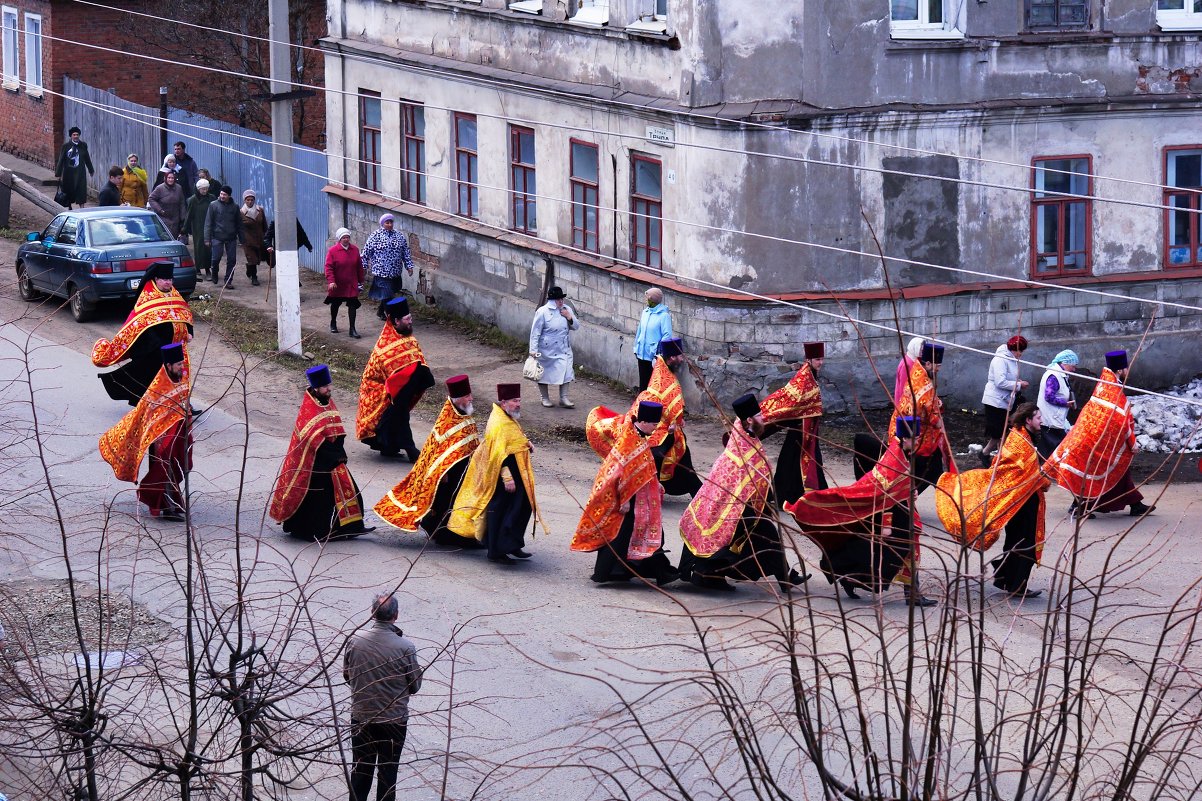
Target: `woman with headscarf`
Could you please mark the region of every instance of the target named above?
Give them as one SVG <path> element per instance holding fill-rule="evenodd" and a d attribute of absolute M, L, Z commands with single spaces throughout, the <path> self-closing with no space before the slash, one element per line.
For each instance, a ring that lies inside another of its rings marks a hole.
<path fill-rule="evenodd" d="M 325 274 L 327 282 L 327 294 L 324 303 L 330 306 L 330 333 L 338 333 L 337 318 L 339 306 L 345 304 L 348 312 L 349 336 L 356 339 L 362 338 L 356 329 L 356 313 L 361 304 L 357 297 L 365 276 L 365 271 L 359 250 L 351 241 L 351 232 L 345 228 L 338 228 L 335 237 L 335 244 L 328 249 L 325 264 Z"/>
<path fill-rule="evenodd" d="M 246 189 L 243 193 L 243 204 L 239 209 L 244 237 L 243 242 L 243 249 L 246 262 L 246 273 L 253 286 L 258 286 L 257 268 L 260 263 L 267 260 L 267 248 L 265 241 L 267 226 L 266 214 L 264 208 L 256 204 L 256 195 L 253 189 Z"/>
<path fill-rule="evenodd" d="M 573 359 L 569 332 L 580 327 L 572 309 L 565 301 L 566 295 L 560 287 L 554 285 L 548 290 L 548 302 L 535 312 L 529 339 L 529 354 L 538 360 L 543 369 L 543 375 L 538 385 L 543 407 L 550 407 L 554 405 L 549 395 L 549 387 L 556 384 L 559 388 L 559 406 L 566 408 L 575 408 L 567 393 L 567 385 L 574 380 Z"/>
<path fill-rule="evenodd" d="M 126 166 L 123 171 L 123 178 L 120 193 L 121 204 L 143 209 L 147 206 L 149 191 L 148 175 L 145 169 L 139 166 L 139 157 L 131 152 L 128 157 Z"/>
<path fill-rule="evenodd" d="M 170 173 L 175 175 L 177 184 L 182 180 L 181 169 L 178 165 L 174 155 L 167 155 L 164 159 L 161 167 L 156 176 L 154 187 L 161 185 L 165 180 L 165 176 Z"/>
<path fill-rule="evenodd" d="M 166 172 L 164 182 L 156 186 L 149 195 L 148 201 L 150 209 L 156 213 L 166 225 L 174 238 L 180 238 L 183 228 L 186 200 L 182 187 L 178 185 L 176 172 Z"/>
<path fill-rule="evenodd" d="M 186 201 L 183 233 L 192 239 L 193 256 L 198 278 L 207 273 L 212 277 L 211 256 L 211 248 L 205 245 L 204 236 L 204 227 L 209 205 L 216 200 L 217 191 L 209 192 L 211 185 L 209 180 L 202 178 L 196 182 L 196 193 Z"/>
<path fill-rule="evenodd" d="M 378 316 L 382 321 L 385 317 L 385 304 L 402 291 L 402 270 L 412 275 L 414 266 L 406 238 L 402 233 L 394 230 L 394 215 L 385 212 L 380 219 L 380 227 L 367 238 L 362 253 L 363 261 L 373 276 L 368 299 L 379 301 Z"/>
<path fill-rule="evenodd" d="M 904 393 L 908 390 L 908 378 L 912 367 L 919 357 L 922 347 L 923 341 L 922 337 L 914 337 L 907 342 L 906 350 L 898 366 L 895 379 L 894 402 L 895 407 L 900 404 Z"/>
<path fill-rule="evenodd" d="M 1075 401 L 1069 383 L 1068 375 L 1076 371 L 1079 359 L 1076 353 L 1069 348 L 1058 353 L 1048 365 L 1041 380 L 1036 399 L 1036 403 L 1041 415 L 1042 421 L 1037 447 L 1041 457 L 1047 459 L 1066 436 L 1071 425 L 1068 419 L 1070 409 L 1075 408 Z"/>

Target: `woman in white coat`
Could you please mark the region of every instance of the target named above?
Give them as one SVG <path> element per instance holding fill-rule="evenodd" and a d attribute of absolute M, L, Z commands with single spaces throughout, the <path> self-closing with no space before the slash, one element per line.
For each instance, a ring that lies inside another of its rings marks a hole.
<path fill-rule="evenodd" d="M 572 309 L 565 302 L 566 295 L 560 287 L 554 285 L 548 292 L 548 302 L 536 311 L 532 324 L 529 342 L 529 354 L 538 360 L 543 369 L 543 374 L 539 384 L 542 405 L 549 408 L 554 405 L 549 394 L 549 386 L 559 385 L 559 406 L 573 409 L 574 403 L 568 398 L 567 385 L 574 380 L 573 357 L 570 340 L 570 331 L 579 329 L 579 324 Z"/>

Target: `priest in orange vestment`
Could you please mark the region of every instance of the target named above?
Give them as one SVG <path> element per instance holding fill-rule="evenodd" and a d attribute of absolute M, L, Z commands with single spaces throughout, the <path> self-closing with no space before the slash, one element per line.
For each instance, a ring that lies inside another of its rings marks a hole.
<path fill-rule="evenodd" d="M 664 449 L 652 449 L 650 439 L 663 415 L 663 405 L 653 401 L 640 401 L 634 414 L 612 419 L 619 421 L 612 427 L 613 441 L 599 470 L 570 546 L 573 551 L 597 553 L 591 581 L 603 583 L 641 577 L 663 586 L 677 579 L 678 575 L 663 550 L 662 499 L 664 491 L 657 479 Z"/>
<path fill-rule="evenodd" d="M 788 384 L 772 393 L 761 403 L 763 419 L 766 425 L 764 440 L 781 428 L 786 432 L 778 459 L 773 481 L 776 503 L 792 502 L 809 490 L 826 489 L 828 485 L 823 468 L 823 459 L 819 441 L 819 432 L 823 411 L 821 391 L 817 379 L 825 358 L 825 345 L 821 342 L 808 342 L 803 345 L 805 362 Z"/>
<path fill-rule="evenodd" d="M 470 457 L 480 443 L 480 436 L 474 416 L 473 398 L 468 375 L 458 375 L 446 380 L 448 396 L 414 466 L 404 478 L 374 506 L 375 511 L 385 522 L 404 531 L 416 532 L 419 526 L 440 543 L 465 547 L 481 547 L 475 538 L 463 538 L 450 532 L 446 527 L 452 503 L 460 488 Z"/>
<path fill-rule="evenodd" d="M 190 425 L 190 388 L 182 342 L 160 346 L 160 369 L 136 406 L 124 416 L 120 422 L 101 437 L 99 445 L 102 458 L 113 467 L 116 477 L 121 481 L 136 482 L 138 470 L 144 456 L 149 456 L 148 470 L 137 491 L 138 500 L 147 505 L 152 516 L 173 521 L 183 521 L 186 513 L 186 495 L 184 484 L 192 465 Z"/>
<path fill-rule="evenodd" d="M 726 447 L 682 517 L 680 529 L 685 548 L 681 557 L 679 572 L 697 587 L 726 590 L 735 589 L 725 579 L 730 578 L 754 581 L 764 577 L 774 577 L 786 593 L 809 578 L 790 568 L 778 529 L 772 517 L 772 469 L 759 437 L 765 428 L 760 405 L 753 393 L 747 393 L 732 402 L 735 420 L 726 438 Z"/>
<path fill-rule="evenodd" d="M 100 339 L 94 345 L 91 357 L 96 367 L 109 367 L 128 360 L 120 369 L 98 374 L 109 396 L 115 400 L 126 400 L 131 406 L 136 405 L 161 367 L 160 347 L 168 344 L 189 342 L 192 338 L 193 318 L 189 305 L 173 286 L 174 264 L 168 260 L 153 263 L 143 274 L 134 307 L 119 332 L 111 339 Z"/>
<path fill-rule="evenodd" d="M 630 410 L 630 415 L 636 415 L 639 402 L 646 401 L 658 403 L 664 408 L 663 418 L 649 438 L 651 448 L 663 448 L 664 454 L 659 479 L 667 495 L 695 495 L 700 490 L 702 482 L 693 465 L 684 430 L 684 401 L 682 388 L 674 372 L 685 363 L 683 340 L 677 337 L 662 340 L 659 346 L 660 353 L 655 359 L 649 384 L 637 397 Z"/>
<path fill-rule="evenodd" d="M 426 390 L 434 385 L 433 375 L 425 363 L 424 356 L 413 334 L 413 323 L 407 299 L 399 296 L 385 304 L 386 321 L 362 375 L 355 437 L 384 456 L 395 459 L 403 452 L 410 462 L 417 462 L 419 452 L 413 439 L 409 415 Z"/>
<path fill-rule="evenodd" d="M 990 468 L 976 469 L 957 474 L 948 472 L 939 479 L 936 506 L 941 522 L 953 539 L 981 551 L 988 550 L 997 540 L 1004 527 L 1006 534 L 1002 556 L 993 561 L 995 586 L 1016 597 L 1036 598 L 1042 591 L 1028 589 L 1027 584 L 1031 572 L 1041 557 L 1045 533 L 1045 492 L 1050 483 L 1042 471 L 1036 444 L 1040 436 L 1041 414 L 1036 404 L 1028 402 L 1017 407 L 1010 417 L 1012 426 Z"/>
<path fill-rule="evenodd" d="M 346 431 L 339 411 L 332 397 L 332 380 L 328 366 L 318 365 L 305 371 L 309 387 L 305 391 L 289 446 L 274 489 L 269 508 L 269 515 L 281 524 L 285 532 L 302 539 L 321 541 L 352 538 L 375 529 L 364 525 L 362 496 L 347 466 L 348 460 L 344 445 Z"/>

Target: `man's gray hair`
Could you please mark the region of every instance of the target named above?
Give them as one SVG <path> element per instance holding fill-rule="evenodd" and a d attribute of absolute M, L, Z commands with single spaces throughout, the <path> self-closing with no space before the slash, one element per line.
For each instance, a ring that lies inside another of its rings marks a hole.
<path fill-rule="evenodd" d="M 399 614 L 399 603 L 395 595 L 389 592 L 379 594 L 373 599 L 372 608 L 372 615 L 377 620 L 385 622 L 390 622 L 396 620 Z"/>

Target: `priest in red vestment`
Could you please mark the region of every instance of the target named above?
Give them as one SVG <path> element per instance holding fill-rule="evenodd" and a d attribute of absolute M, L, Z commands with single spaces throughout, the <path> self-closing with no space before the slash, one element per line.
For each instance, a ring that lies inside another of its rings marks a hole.
<path fill-rule="evenodd" d="M 385 304 L 386 321 L 363 373 L 356 424 L 356 437 L 383 456 L 395 458 L 404 452 L 409 461 L 416 462 L 420 453 L 413 439 L 409 415 L 426 390 L 434 385 L 433 375 L 425 363 L 424 356 L 413 332 L 413 323 L 407 298 L 398 297 Z"/>

